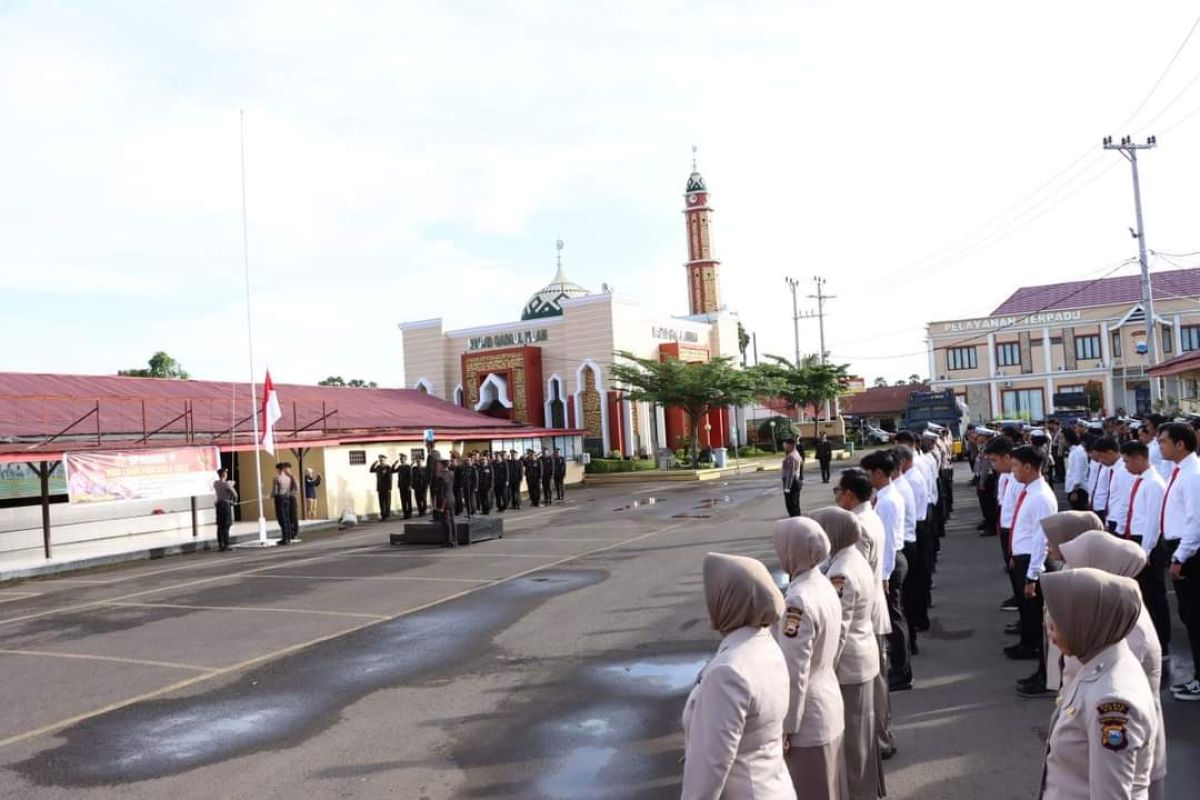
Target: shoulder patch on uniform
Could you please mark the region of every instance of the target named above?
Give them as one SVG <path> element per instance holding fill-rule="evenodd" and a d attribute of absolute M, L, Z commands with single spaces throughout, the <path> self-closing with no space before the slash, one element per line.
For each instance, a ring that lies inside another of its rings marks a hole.
<path fill-rule="evenodd" d="M 838 593 L 839 597 L 842 595 L 846 580 L 845 576 L 838 575 L 830 578 L 830 581 Z"/>
<path fill-rule="evenodd" d="M 793 638 L 797 636 L 800 622 L 803 612 L 801 608 L 789 607 L 786 610 L 784 630 L 783 631 L 786 637 Z"/>
<path fill-rule="evenodd" d="M 1129 708 L 1127 704 L 1117 701 L 1108 701 L 1098 705 L 1098 712 L 1101 714 L 1128 714 Z"/>
<path fill-rule="evenodd" d="M 1101 745 L 1105 748 L 1117 752 L 1124 750 L 1128 745 L 1128 740 L 1126 728 L 1127 720 L 1122 717 L 1106 717 L 1100 719 L 1101 729 Z"/>

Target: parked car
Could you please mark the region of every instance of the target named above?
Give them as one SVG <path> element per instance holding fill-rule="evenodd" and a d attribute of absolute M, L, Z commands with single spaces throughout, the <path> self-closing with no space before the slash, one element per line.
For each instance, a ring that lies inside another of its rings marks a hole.
<path fill-rule="evenodd" d="M 892 440 L 893 434 L 871 425 L 866 425 L 863 429 L 863 437 L 866 444 L 887 444 Z"/>

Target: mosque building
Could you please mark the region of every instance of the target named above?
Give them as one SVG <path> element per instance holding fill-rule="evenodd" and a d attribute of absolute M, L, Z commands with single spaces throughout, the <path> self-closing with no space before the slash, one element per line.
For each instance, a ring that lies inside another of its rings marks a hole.
<path fill-rule="evenodd" d="M 562 260 L 563 243 L 559 240 L 556 271 L 552 281 L 531 296 L 518 320 L 448 331 L 440 318 L 401 323 L 405 385 L 494 417 L 551 429 L 584 429 L 583 448 L 595 455 L 617 452 L 624 456 L 651 455 L 660 448 L 680 448 L 688 431 L 683 411 L 632 400 L 609 380 L 615 351 L 627 351 L 644 358 L 704 361 L 720 356 L 738 357 L 737 316 L 721 305 L 719 263 L 713 256 L 710 233 L 712 212 L 707 185 L 694 163 L 684 193 L 688 259 L 685 263 L 689 314 L 674 317 L 610 290 L 591 291 L 567 279 Z M 700 427 L 701 446 L 723 447 L 734 438 L 733 415 L 727 410 L 711 411 Z"/>

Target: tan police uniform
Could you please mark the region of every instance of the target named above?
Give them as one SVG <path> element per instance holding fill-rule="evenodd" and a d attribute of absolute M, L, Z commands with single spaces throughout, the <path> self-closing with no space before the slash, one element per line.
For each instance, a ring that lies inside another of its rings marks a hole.
<path fill-rule="evenodd" d="M 783 724 L 789 701 L 787 665 L 770 628 L 743 627 L 729 633 L 722 641 L 712 661 L 704 668 L 686 703 L 683 713 L 685 755 L 682 800 L 793 800 L 796 796 L 784 761 L 782 748 Z"/>
<path fill-rule="evenodd" d="M 790 749 L 785 757 L 798 798 L 802 800 L 839 800 L 847 796 L 848 789 L 843 750 L 844 714 L 842 698 L 835 669 L 841 633 L 841 601 L 829 580 L 816 569 L 800 573 L 789 585 L 785 600 L 785 618 L 779 623 L 778 640 L 786 661 L 790 679 L 790 699 L 784 722 L 784 733 L 789 737 Z"/>
<path fill-rule="evenodd" d="M 1121 641 L 1106 647 L 1074 673 L 1060 695 L 1048 740 L 1042 795 L 1043 800 L 1147 800 L 1158 724 L 1154 701 L 1143 669 L 1127 644 Z"/>

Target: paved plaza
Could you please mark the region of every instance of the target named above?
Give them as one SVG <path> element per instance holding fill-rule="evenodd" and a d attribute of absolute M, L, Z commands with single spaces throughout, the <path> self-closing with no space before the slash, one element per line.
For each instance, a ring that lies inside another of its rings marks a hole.
<path fill-rule="evenodd" d="M 599 487 L 572 491 L 567 505 L 505 515 L 505 538 L 455 550 L 389 547 L 385 541 L 398 522 L 313 534 L 295 548 L 193 555 L 0 586 L 0 798 L 429 798 L 677 798 L 683 746 L 679 718 L 684 698 L 717 641 L 707 627 L 700 578 L 702 554 L 716 550 L 760 557 L 774 569 L 769 524 L 783 512 L 775 473 L 705 483 Z M 977 537 L 973 495 L 959 480 L 958 505 L 939 563 L 933 626 L 914 662 L 917 688 L 893 697 L 899 754 L 886 765 L 889 798 L 1008 798 L 1035 797 L 1051 701 L 1018 699 L 1012 684 L 1029 666 L 1001 658 L 1007 616 L 996 610 L 1005 588 L 995 539 Z M 1171 747 L 1168 797 L 1187 798 L 1200 782 L 1200 709 L 1165 700 Z M 805 508 L 829 504 L 829 487 L 810 478 L 801 497 Z"/>

